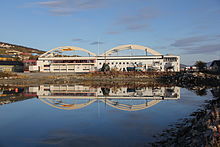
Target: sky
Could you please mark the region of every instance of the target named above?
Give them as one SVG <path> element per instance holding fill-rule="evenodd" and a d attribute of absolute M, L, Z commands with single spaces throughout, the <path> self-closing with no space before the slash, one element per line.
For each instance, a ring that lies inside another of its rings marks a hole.
<path fill-rule="evenodd" d="M 220 0 L 1 0 L 0 19 L 0 41 L 15 44 L 31 47 L 47 51 L 56 47 L 63 46 L 77 46 L 88 50 L 97 54 L 102 53 L 116 46 L 127 44 L 137 44 L 149 47 L 163 54 L 169 54 L 180 55 L 182 64 L 192 65 L 199 60 L 206 62 L 214 60 L 220 59 Z"/>

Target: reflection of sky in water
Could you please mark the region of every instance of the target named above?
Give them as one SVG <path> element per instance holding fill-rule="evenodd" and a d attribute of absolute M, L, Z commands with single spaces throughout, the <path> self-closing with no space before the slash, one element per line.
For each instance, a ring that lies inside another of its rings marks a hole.
<path fill-rule="evenodd" d="M 181 89 L 181 98 L 177 100 L 164 100 L 151 107 L 143 110 L 130 112 L 126 111 L 122 111 L 109 106 L 99 100 L 88 106 L 81 109 L 66 111 L 68 110 L 57 109 L 47 105 L 36 98 L 4 105 L 1 106 L 0 117 L 1 115 L 0 127 L 1 131 L 0 136 L 0 146 L 20 146 L 24 147 L 35 146 L 46 146 L 44 147 L 53 146 L 142 146 L 153 139 L 152 136 L 158 133 L 164 129 L 170 124 L 174 123 L 179 119 L 188 116 L 193 111 L 197 109 L 206 99 L 212 97 L 208 92 L 208 96 L 200 97 L 185 89 Z M 128 103 L 128 99 L 123 102 Z M 140 102 L 134 102 L 138 104 Z M 143 102 L 144 100 L 139 101 Z"/>

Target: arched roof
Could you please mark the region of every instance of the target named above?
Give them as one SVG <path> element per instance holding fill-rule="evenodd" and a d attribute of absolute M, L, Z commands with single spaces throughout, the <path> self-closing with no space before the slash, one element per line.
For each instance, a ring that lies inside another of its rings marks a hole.
<path fill-rule="evenodd" d="M 143 46 L 139 45 L 127 44 L 129 45 L 123 45 L 115 47 L 107 51 L 100 56 L 107 56 L 111 55 L 111 54 L 122 50 L 135 49 L 139 50 L 143 50 L 147 52 L 152 54 L 153 55 L 163 55 L 158 52 L 148 47 Z"/>
<path fill-rule="evenodd" d="M 137 111 L 141 110 L 146 109 L 154 105 L 155 105 L 161 101 L 162 100 L 153 100 L 149 102 L 146 104 L 146 103 L 134 105 L 130 105 L 117 103 L 115 101 L 109 100 L 102 100 L 102 102 L 103 102 L 110 106 L 120 110 L 129 111 Z"/>
<path fill-rule="evenodd" d="M 52 56 L 52 54 L 56 51 L 62 51 L 60 52 L 69 51 L 73 51 L 77 50 L 85 52 L 89 54 L 89 55 L 96 56 L 96 54 L 89 51 L 85 49 L 79 47 L 69 46 L 61 46 L 63 47 L 59 47 L 49 50 L 51 51 L 48 51 L 45 53 L 39 56 L 42 57 L 48 57 Z"/>
<path fill-rule="evenodd" d="M 123 104 L 121 103 L 117 103 L 113 100 L 105 99 L 101 99 L 102 102 L 105 103 L 110 106 L 117 109 L 127 111 L 137 111 L 141 110 L 146 109 L 155 105 L 161 101 L 162 100 L 153 100 L 146 103 L 134 105 Z M 94 99 L 89 101 L 85 103 L 77 104 L 67 104 L 61 103 L 56 105 L 52 99 L 44 98 L 39 98 L 40 100 L 46 104 L 51 106 L 55 108 L 66 110 L 71 110 L 80 109 L 85 107 L 97 101 L 97 99 Z"/>
<path fill-rule="evenodd" d="M 40 99 L 40 100 L 48 105 L 52 106 L 52 107 L 65 110 L 69 110 L 80 109 L 85 107 L 95 102 L 97 100 L 95 99 L 94 99 L 85 103 L 77 104 L 66 104 L 62 103 L 58 105 L 56 105 L 53 103 L 55 102 L 50 99 L 45 98 L 47 99 L 38 98 Z"/>

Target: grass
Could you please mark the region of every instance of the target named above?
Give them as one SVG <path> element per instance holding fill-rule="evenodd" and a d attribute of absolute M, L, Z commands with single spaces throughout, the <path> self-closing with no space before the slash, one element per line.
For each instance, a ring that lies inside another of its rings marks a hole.
<path fill-rule="evenodd" d="M 0 78 L 7 77 L 12 77 L 17 76 L 17 74 L 9 72 L 0 72 Z"/>

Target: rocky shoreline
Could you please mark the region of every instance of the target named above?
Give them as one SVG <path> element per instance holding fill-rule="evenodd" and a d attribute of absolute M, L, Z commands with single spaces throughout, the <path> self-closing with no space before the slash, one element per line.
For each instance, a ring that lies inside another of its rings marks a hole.
<path fill-rule="evenodd" d="M 161 73 L 155 72 L 107 72 L 103 73 L 101 72 L 96 72 L 98 73 L 80 74 L 65 74 L 59 73 L 61 74 L 47 73 L 33 73 L 25 74 L 21 73 L 17 75 L 13 75 L 8 77 L 1 77 L 0 79 L 0 83 L 9 84 L 22 84 L 20 83 L 27 85 L 38 84 L 63 84 L 80 83 L 80 82 L 87 83 L 87 82 L 94 83 L 92 82 L 97 83 L 119 82 L 132 82 L 157 83 L 164 85 L 179 86 L 179 87 L 188 88 L 192 88 L 196 86 L 199 87 L 214 87 L 220 85 L 220 76 L 218 75 L 214 75 L 199 73 L 187 73 L 163 72 Z"/>
<path fill-rule="evenodd" d="M 174 147 L 206 147 L 219 147 L 220 145 L 220 87 L 216 87 L 215 90 L 216 92 L 214 96 L 215 97 L 213 100 L 207 101 L 204 107 L 193 113 L 192 113 L 190 118 L 185 119 L 180 123 L 176 124 L 171 128 L 163 131 L 163 133 L 156 136 L 156 137 L 159 141 L 149 144 L 152 146 Z"/>
<path fill-rule="evenodd" d="M 158 80 L 158 81 L 163 83 L 170 84 L 185 88 L 192 88 L 196 86 L 205 87 L 203 86 L 210 87 L 214 87 L 220 85 L 220 75 L 215 75 L 200 73 L 201 72 L 195 73 L 189 73 L 181 72 L 171 76 L 161 76 Z"/>

